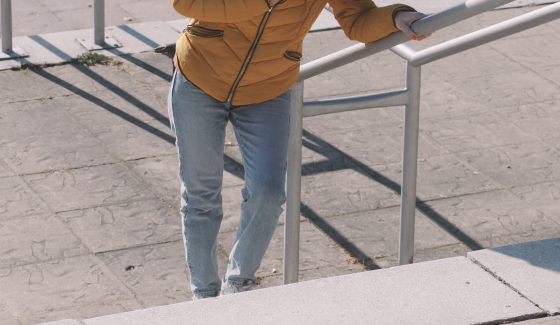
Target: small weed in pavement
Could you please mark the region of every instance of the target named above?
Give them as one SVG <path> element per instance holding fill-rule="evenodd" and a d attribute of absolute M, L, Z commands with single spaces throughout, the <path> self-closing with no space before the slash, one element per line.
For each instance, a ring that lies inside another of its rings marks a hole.
<path fill-rule="evenodd" d="M 122 64 L 122 62 L 114 60 L 113 58 L 100 54 L 92 52 L 87 52 L 82 54 L 77 57 L 75 62 L 79 64 L 84 64 L 88 66 L 92 66 L 96 64 L 117 66 Z"/>

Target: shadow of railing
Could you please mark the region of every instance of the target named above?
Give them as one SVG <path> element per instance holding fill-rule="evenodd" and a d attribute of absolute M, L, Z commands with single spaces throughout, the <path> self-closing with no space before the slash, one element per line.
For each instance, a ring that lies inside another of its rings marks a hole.
<path fill-rule="evenodd" d="M 324 163 L 330 167 L 325 169 L 310 168 L 310 166 L 303 165 L 304 175 L 311 175 L 324 172 L 352 168 L 400 195 L 400 185 L 327 142 L 309 132 L 304 129 L 303 134 L 304 138 L 303 143 L 305 147 L 316 152 L 335 152 L 351 162 L 355 167 L 351 167 L 347 164 L 333 164 L 332 160 L 341 157 L 329 157 Z M 49 73 L 43 69 L 35 69 L 34 72 L 38 75 L 105 109 L 111 113 L 170 143 L 175 143 L 175 138 L 108 103 Z M 303 202 L 301 208 L 302 213 L 316 226 L 341 247 L 347 251 L 369 269 L 376 269 L 380 268 L 370 257 L 340 233 L 336 228 L 331 226 L 326 219 L 320 216 L 312 209 Z M 160 113 L 93 71 L 87 67 L 72 65 L 79 71 L 108 89 L 115 94 L 149 115 L 162 124 L 169 128 L 169 118 Z M 484 248 L 472 238 L 435 211 L 427 202 L 417 202 L 417 209 L 437 224 L 448 233 L 464 244 L 472 250 L 476 250 Z M 171 76 L 160 70 L 140 60 L 113 49 L 114 53 L 134 64 L 160 77 L 166 81 L 171 81 Z M 224 169 L 243 180 L 243 166 L 238 162 L 224 154 Z M 32 39 L 58 56 L 65 60 L 71 59 L 67 54 L 39 36 L 35 35 Z M 139 34 L 127 26 L 119 27 L 138 38 Z M 150 46 L 158 44 L 148 40 Z"/>
<path fill-rule="evenodd" d="M 106 102 L 71 84 L 51 74 L 43 69 L 34 69 L 33 72 L 39 76 L 62 87 L 100 107 L 130 123 L 135 125 L 142 129 L 155 135 L 170 143 L 175 143 L 175 138 L 163 132 L 130 114 L 122 110 L 117 107 Z M 161 122 L 169 126 L 169 120 L 164 116 L 156 112 L 159 117 Z"/>
<path fill-rule="evenodd" d="M 344 157 L 354 164 L 363 175 L 377 182 L 393 191 L 400 196 L 401 187 L 398 183 L 388 178 L 361 162 L 357 159 L 333 146 L 327 142 L 304 129 L 303 136 L 309 140 L 303 142 L 304 146 L 311 150 L 317 151 L 321 149 L 322 152 L 336 152 Z M 423 202 L 417 198 L 416 208 L 438 225 L 442 229 L 472 250 L 477 250 L 484 248 L 471 237 L 460 229 L 454 224 L 435 211 L 427 202 Z M 332 170 L 339 170 L 353 168 L 339 163 L 342 168 Z M 311 175 L 314 173 L 309 173 L 306 175 Z M 304 164 L 303 169 L 306 169 Z"/>

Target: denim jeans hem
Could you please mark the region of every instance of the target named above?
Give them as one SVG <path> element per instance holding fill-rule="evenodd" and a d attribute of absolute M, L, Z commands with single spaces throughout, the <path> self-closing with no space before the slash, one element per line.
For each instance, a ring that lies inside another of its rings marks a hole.
<path fill-rule="evenodd" d="M 234 286 L 241 286 L 248 285 L 250 283 L 256 283 L 255 281 L 250 279 L 245 279 L 247 280 L 238 281 L 240 280 L 227 280 L 227 283 Z"/>
<path fill-rule="evenodd" d="M 209 291 L 197 293 L 193 293 L 194 296 L 201 298 L 216 297 L 219 295 L 220 291 L 221 290 L 216 290 L 218 291 Z"/>

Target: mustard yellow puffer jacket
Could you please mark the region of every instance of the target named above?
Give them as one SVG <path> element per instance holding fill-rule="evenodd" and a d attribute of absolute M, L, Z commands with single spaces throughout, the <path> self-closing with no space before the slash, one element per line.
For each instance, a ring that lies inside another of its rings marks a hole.
<path fill-rule="evenodd" d="M 180 70 L 187 79 L 211 96 L 221 102 L 229 101 L 236 106 L 263 102 L 279 96 L 293 86 L 298 79 L 303 39 L 329 0 L 283 0 L 274 6 L 269 6 L 268 0 L 173 0 L 173 6 L 179 14 L 192 18 L 177 42 L 177 57 Z M 370 0 L 334 0 L 328 3 L 333 8 L 335 16 L 348 38 L 365 43 L 372 42 L 399 30 L 394 25 L 394 15 L 398 10 L 415 11 L 410 7 L 400 4 L 379 8 Z"/>

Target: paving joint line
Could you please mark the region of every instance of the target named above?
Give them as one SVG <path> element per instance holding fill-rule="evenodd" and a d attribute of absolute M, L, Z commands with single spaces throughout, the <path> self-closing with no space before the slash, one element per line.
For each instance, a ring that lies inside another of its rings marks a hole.
<path fill-rule="evenodd" d="M 173 243 L 182 242 L 183 238 L 180 239 L 172 240 L 154 243 L 135 245 L 137 246 L 126 247 L 114 249 L 105 250 L 105 251 L 94 252 L 93 255 L 96 256 L 100 254 L 104 254 L 117 252 L 132 249 L 150 247 L 165 244 Z"/>
<path fill-rule="evenodd" d="M 34 175 L 47 174 L 60 173 L 64 173 L 71 170 L 84 169 L 89 168 L 112 165 L 121 164 L 121 165 L 127 162 L 137 161 L 154 158 L 163 157 L 173 156 L 178 154 L 163 154 L 161 155 L 147 156 L 143 157 L 127 159 L 123 160 L 117 160 L 113 162 L 104 163 L 88 165 L 84 165 L 53 170 L 46 170 L 38 172 L 26 173 L 18 174 L 7 176 L 0 177 L 0 179 L 12 177 L 17 176 L 22 177 Z"/>
<path fill-rule="evenodd" d="M 78 211 L 89 210 L 97 208 L 108 207 L 123 204 L 136 203 L 140 202 L 158 200 L 162 200 L 162 198 L 158 197 L 150 197 L 152 198 L 148 198 L 133 200 L 122 201 L 105 204 L 85 207 L 80 207 L 67 210 L 54 211 L 51 213 L 65 213 L 69 212 Z"/>
<path fill-rule="evenodd" d="M 541 310 L 541 313 L 536 315 L 544 315 L 540 317 L 522 316 L 517 317 L 529 317 L 522 319 L 510 319 L 515 321 L 520 320 L 524 320 L 529 319 L 546 317 L 549 314 L 544 310 L 536 303 L 527 297 L 523 294 L 517 289 L 510 284 L 504 279 L 493 272 L 490 269 L 483 265 L 477 260 L 469 256 L 469 260 L 476 265 L 489 274 L 497 280 L 515 292 L 521 297 L 525 299 L 535 306 Z"/>

